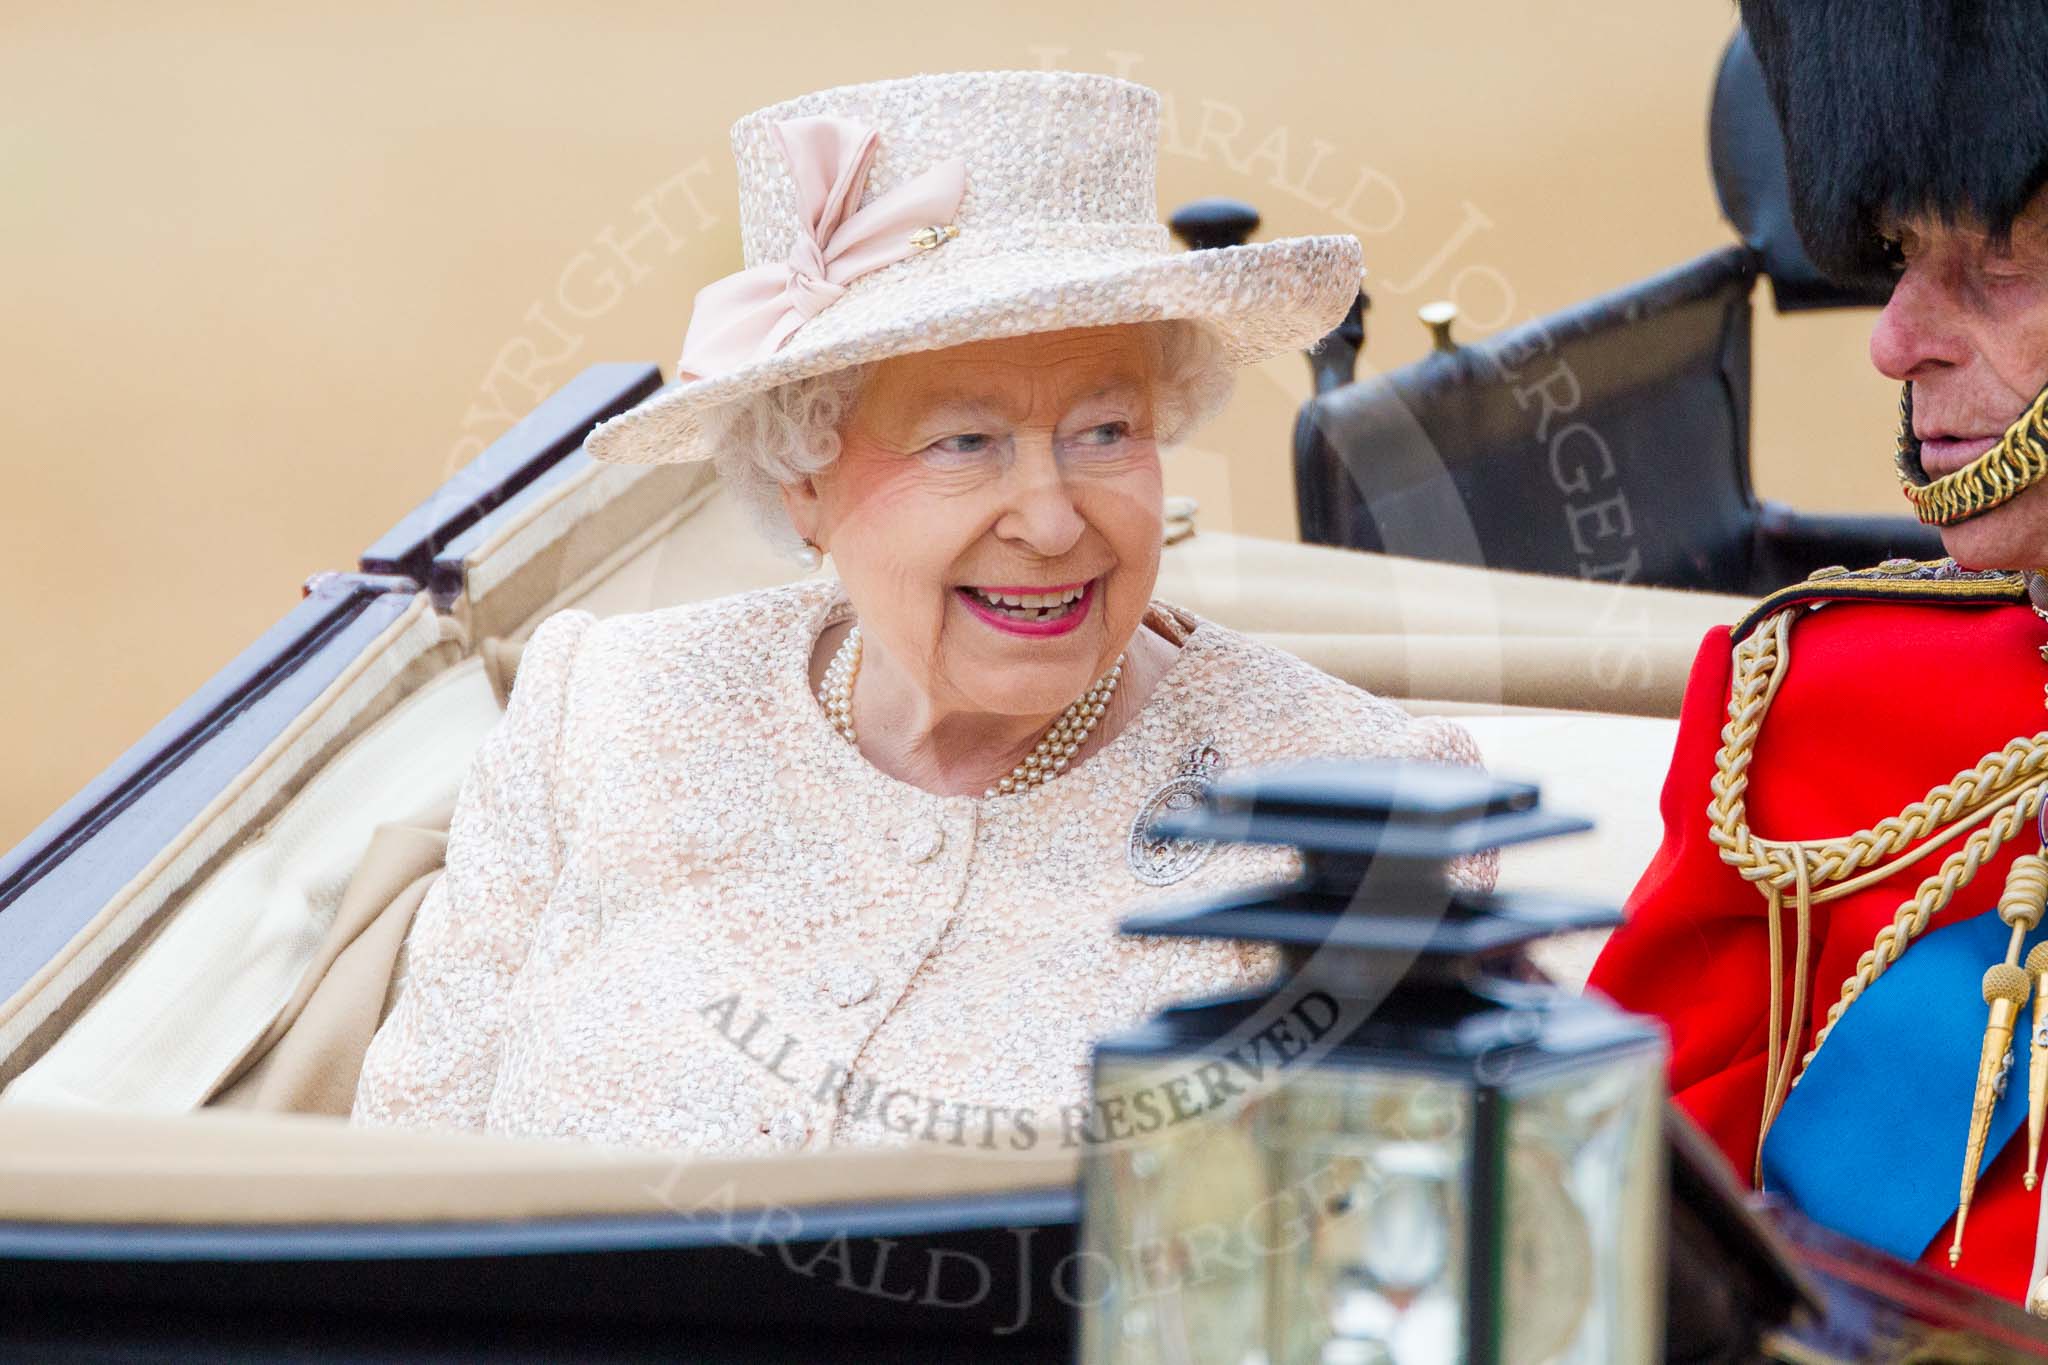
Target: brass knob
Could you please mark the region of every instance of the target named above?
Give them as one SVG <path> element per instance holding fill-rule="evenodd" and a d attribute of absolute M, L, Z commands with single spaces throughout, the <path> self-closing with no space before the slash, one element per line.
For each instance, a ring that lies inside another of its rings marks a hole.
<path fill-rule="evenodd" d="M 1433 350 L 1443 353 L 1454 353 L 1458 347 L 1452 336 L 1452 327 L 1457 317 L 1457 308 L 1455 304 L 1445 299 L 1424 304 L 1418 311 L 1418 316 L 1431 333 Z"/>

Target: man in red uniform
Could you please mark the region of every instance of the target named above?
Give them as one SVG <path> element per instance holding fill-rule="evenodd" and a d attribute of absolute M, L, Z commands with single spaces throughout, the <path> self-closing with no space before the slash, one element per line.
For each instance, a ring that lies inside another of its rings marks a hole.
<path fill-rule="evenodd" d="M 2047 864 L 2041 854 L 2048 779 L 2048 586 L 2048 192 L 2048 3 L 2026 0 L 1743 0 L 1742 12 L 1785 130 L 1796 220 L 1815 260 L 1844 278 L 1884 270 L 1895 282 L 1869 342 L 1873 365 L 1905 387 L 1898 464 L 1908 498 L 1954 559 L 1830 572 L 1769 598 L 1733 630 L 1709 635 L 1694 666 L 1663 799 L 1664 840 L 1591 980 L 1625 1006 L 1663 1016 L 1672 1033 L 1671 1089 L 1744 1173 L 1829 1226 L 2012 1299 L 2036 1302 L 2037 1144 L 2048 1091 L 2048 990 Z"/>

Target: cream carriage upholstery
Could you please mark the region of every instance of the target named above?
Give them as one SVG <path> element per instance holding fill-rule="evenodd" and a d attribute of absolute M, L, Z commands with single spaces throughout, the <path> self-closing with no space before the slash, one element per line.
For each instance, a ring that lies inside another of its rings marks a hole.
<path fill-rule="evenodd" d="M 342 677 L 0 1010 L 0 1104 L 181 1112 L 212 1105 L 343 1113 L 413 908 L 439 865 L 446 815 L 472 752 L 498 716 L 519 643 L 551 612 L 573 605 L 606 614 L 709 598 L 793 576 L 704 466 L 634 469 L 587 464 L 484 528 L 462 552 L 459 592 L 419 593 Z M 1257 635 L 1417 711 L 1459 714 L 1496 770 L 1541 779 L 1551 805 L 1596 816 L 1599 830 L 1508 859 L 1504 879 L 1619 900 L 1655 846 L 1657 795 L 1685 674 L 1703 631 L 1740 613 L 1740 599 L 1524 576 L 1181 528 L 1166 552 L 1158 596 Z M 1583 946 L 1559 970 L 1583 976 Z"/>

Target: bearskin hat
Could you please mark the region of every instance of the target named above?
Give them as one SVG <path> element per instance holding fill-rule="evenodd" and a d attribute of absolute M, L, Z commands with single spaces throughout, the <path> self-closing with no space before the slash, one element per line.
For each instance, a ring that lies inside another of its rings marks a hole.
<path fill-rule="evenodd" d="M 1857 284 L 1888 275 L 1891 266 L 1881 232 L 1886 220 L 1931 214 L 1952 222 L 1974 222 L 2001 240 L 2048 176 L 2048 0 L 1740 0 L 1740 9 L 1784 131 L 1795 221 L 1810 254 L 1824 271 Z"/>

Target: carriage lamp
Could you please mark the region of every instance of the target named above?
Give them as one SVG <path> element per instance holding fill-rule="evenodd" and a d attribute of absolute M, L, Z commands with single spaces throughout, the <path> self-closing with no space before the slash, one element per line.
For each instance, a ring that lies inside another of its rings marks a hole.
<path fill-rule="evenodd" d="M 1464 769 L 1411 764 L 1326 764 L 1240 773 L 1219 781 L 1200 808 L 1161 822 L 1158 834 L 1191 842 L 1291 844 L 1303 854 L 1303 876 L 1126 919 L 1124 933 L 1272 943 L 1281 966 L 1271 985 L 1250 994 L 1181 1004 L 1096 1047 L 1083 1172 L 1082 1361 L 1089 1365 L 1443 1365 L 1447 1362 L 1636 1362 L 1660 1350 L 1664 1258 L 1663 1037 L 1655 1025 L 1547 984 L 1523 954 L 1529 943 L 1560 932 L 1613 925 L 1616 912 L 1556 897 L 1457 890 L 1447 872 L 1457 857 L 1587 827 L 1539 808 L 1536 788 Z"/>

